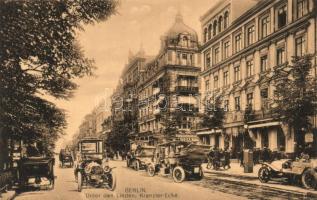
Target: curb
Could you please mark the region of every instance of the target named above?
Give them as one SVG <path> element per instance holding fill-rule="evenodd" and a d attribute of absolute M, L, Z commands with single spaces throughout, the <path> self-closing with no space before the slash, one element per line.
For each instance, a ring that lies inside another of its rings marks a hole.
<path fill-rule="evenodd" d="M 300 191 L 297 191 L 289 189 L 282 188 L 271 186 L 273 185 L 265 185 L 253 183 L 243 182 L 242 183 L 241 179 L 246 179 L 242 177 L 237 175 L 230 175 L 223 173 L 219 173 L 207 172 L 207 171 L 204 173 L 214 174 L 218 174 L 222 175 L 223 174 L 228 176 L 226 177 L 232 177 L 237 178 L 235 177 L 241 178 L 236 180 L 235 180 L 223 178 L 214 178 L 204 177 L 207 179 L 215 179 L 222 180 L 233 183 L 237 183 L 241 185 L 249 186 L 260 187 L 276 191 L 282 191 L 290 193 L 295 193 L 306 196 L 308 198 L 312 198 L 317 199 L 317 194 L 312 192 L 308 190 L 304 192 Z M 247 177 L 250 180 L 254 180 L 258 178 L 252 177 Z M 243 176 L 245 177 L 247 176 Z"/>
<path fill-rule="evenodd" d="M 258 177 L 243 175 L 230 174 L 217 171 L 218 172 L 214 171 L 208 171 L 206 170 L 202 172 L 212 174 L 218 175 L 222 175 L 227 177 L 231 177 L 241 179 L 256 180 L 258 179 Z"/>

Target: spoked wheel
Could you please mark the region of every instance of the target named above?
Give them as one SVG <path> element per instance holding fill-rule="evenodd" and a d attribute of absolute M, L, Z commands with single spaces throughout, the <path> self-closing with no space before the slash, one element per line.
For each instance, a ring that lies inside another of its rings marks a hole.
<path fill-rule="evenodd" d="M 81 192 L 82 190 L 82 183 L 83 181 L 82 174 L 83 173 L 79 172 L 77 174 L 77 180 L 78 188 L 78 192 Z"/>
<path fill-rule="evenodd" d="M 268 168 L 266 167 L 261 167 L 258 172 L 258 177 L 261 183 L 267 183 L 270 179 L 270 172 Z"/>
<path fill-rule="evenodd" d="M 302 175 L 301 179 L 303 186 L 307 189 L 316 189 L 317 184 L 314 175 L 316 173 L 313 169 L 309 169 L 305 171 L 304 172 Z"/>
<path fill-rule="evenodd" d="M 179 166 L 178 166 L 174 168 L 172 174 L 173 178 L 176 183 L 180 183 L 184 181 L 185 177 L 185 172 L 183 168 Z"/>
<path fill-rule="evenodd" d="M 207 169 L 211 169 L 212 167 L 212 161 L 210 160 L 208 160 L 208 162 L 206 166 Z"/>
<path fill-rule="evenodd" d="M 155 166 L 151 165 L 148 165 L 147 170 L 148 175 L 151 177 L 155 176 Z"/>
<path fill-rule="evenodd" d="M 108 174 L 108 183 L 109 189 L 110 191 L 114 191 L 116 187 L 116 176 L 114 172 L 112 170 L 112 172 Z"/>

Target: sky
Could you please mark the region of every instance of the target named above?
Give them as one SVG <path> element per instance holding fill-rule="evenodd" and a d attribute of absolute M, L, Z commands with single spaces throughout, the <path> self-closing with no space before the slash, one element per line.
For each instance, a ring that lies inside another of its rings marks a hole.
<path fill-rule="evenodd" d="M 81 45 L 86 57 L 91 58 L 95 60 L 96 69 L 93 76 L 75 80 L 79 87 L 75 92 L 73 98 L 67 101 L 54 101 L 59 107 L 66 110 L 68 126 L 66 133 L 62 140 L 70 140 L 73 134 L 75 134 L 85 115 L 90 113 L 93 108 L 104 98 L 108 99 L 118 82 L 121 72 L 128 60 L 129 50 L 135 53 L 142 47 L 145 51 L 147 55 L 156 55 L 160 47 L 160 38 L 173 24 L 178 10 L 183 16 L 185 24 L 196 30 L 201 39 L 201 26 L 199 18 L 215 4 L 219 0 L 121 0 L 117 14 L 112 16 L 107 20 L 97 24 L 85 26 L 83 31 L 79 32 L 77 37 Z"/>

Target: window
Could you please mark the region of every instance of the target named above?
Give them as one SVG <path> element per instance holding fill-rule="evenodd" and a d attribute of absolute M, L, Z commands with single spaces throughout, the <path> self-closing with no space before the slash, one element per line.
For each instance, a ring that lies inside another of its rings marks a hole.
<path fill-rule="evenodd" d="M 210 53 L 209 52 L 205 54 L 205 64 L 206 68 L 209 68 L 210 66 L 211 57 L 210 59 Z"/>
<path fill-rule="evenodd" d="M 254 73 L 254 69 L 253 60 L 250 60 L 246 62 L 247 68 L 247 77 L 249 77 L 253 75 Z"/>
<path fill-rule="evenodd" d="M 224 111 L 229 111 L 229 100 L 225 100 L 224 103 Z"/>
<path fill-rule="evenodd" d="M 211 38 L 212 29 L 212 25 L 211 23 L 208 27 L 208 40 L 212 39 Z"/>
<path fill-rule="evenodd" d="M 227 86 L 229 83 L 229 75 L 228 71 L 225 71 L 224 74 L 224 86 Z"/>
<path fill-rule="evenodd" d="M 285 47 L 280 47 L 282 48 L 278 48 L 277 51 L 277 65 L 281 65 L 281 64 L 285 63 Z"/>
<path fill-rule="evenodd" d="M 235 109 L 236 111 L 240 111 L 240 97 L 235 97 Z"/>
<path fill-rule="evenodd" d="M 215 89 L 218 88 L 218 76 L 214 76 L 214 87 Z"/>
<path fill-rule="evenodd" d="M 219 47 L 216 47 L 214 50 L 214 64 L 218 63 L 220 60 L 219 61 L 220 56 L 219 53 L 220 55 Z"/>
<path fill-rule="evenodd" d="M 287 23 L 287 5 L 283 5 L 282 7 L 278 8 L 277 15 L 278 28 L 280 28 L 284 27 Z"/>
<path fill-rule="evenodd" d="M 229 25 L 229 12 L 225 12 L 224 17 L 224 29 L 226 29 Z"/>
<path fill-rule="evenodd" d="M 221 32 L 222 30 L 223 18 L 221 15 L 219 18 L 218 28 L 218 32 Z"/>
<path fill-rule="evenodd" d="M 295 39 L 295 50 L 296 56 L 303 56 L 305 54 L 306 50 L 305 47 L 306 49 L 305 44 L 305 38 L 306 37 L 302 36 Z"/>
<path fill-rule="evenodd" d="M 253 25 L 247 28 L 247 44 L 249 45 L 254 43 L 255 41 L 255 26 Z"/>
<path fill-rule="evenodd" d="M 261 91 L 261 98 L 267 99 L 268 97 L 268 88 L 263 88 L 265 89 L 261 89 L 260 93 Z"/>
<path fill-rule="evenodd" d="M 268 59 L 267 55 L 263 56 L 262 56 L 260 60 L 260 66 L 261 72 L 263 72 L 267 70 Z"/>
<path fill-rule="evenodd" d="M 205 83 L 205 90 L 208 91 L 209 91 L 209 80 L 206 80 Z"/>
<path fill-rule="evenodd" d="M 189 45 L 189 38 L 187 36 L 183 36 L 182 45 L 183 46 L 188 47 Z"/>
<path fill-rule="evenodd" d="M 206 27 L 204 30 L 204 42 L 207 42 L 207 37 L 208 31 Z"/>
<path fill-rule="evenodd" d="M 261 19 L 261 24 L 260 22 L 261 26 L 261 37 L 263 38 L 265 37 L 269 34 L 270 30 L 270 21 L 269 16 L 267 16 Z"/>
<path fill-rule="evenodd" d="M 248 95 L 247 93 L 247 106 L 249 106 L 252 110 L 253 104 L 253 93 L 249 93 Z"/>
<path fill-rule="evenodd" d="M 241 34 L 239 34 L 235 36 L 235 52 L 239 52 L 242 48 L 242 41 Z"/>
<path fill-rule="evenodd" d="M 234 66 L 234 80 L 235 82 L 240 80 L 240 66 L 236 66 L 235 68 Z"/>
<path fill-rule="evenodd" d="M 307 14 L 308 12 L 308 0 L 297 0 L 297 18 L 299 18 Z"/>
<path fill-rule="evenodd" d="M 168 61 L 172 61 L 172 51 L 168 51 Z"/>
<path fill-rule="evenodd" d="M 217 28 L 218 24 L 217 26 L 217 20 L 216 20 L 213 25 L 213 35 L 214 37 L 217 33 Z"/>
<path fill-rule="evenodd" d="M 223 49 L 223 58 L 225 59 L 229 57 L 229 53 L 230 51 L 229 50 L 230 46 L 230 42 L 228 41 L 227 40 L 224 44 Z"/>

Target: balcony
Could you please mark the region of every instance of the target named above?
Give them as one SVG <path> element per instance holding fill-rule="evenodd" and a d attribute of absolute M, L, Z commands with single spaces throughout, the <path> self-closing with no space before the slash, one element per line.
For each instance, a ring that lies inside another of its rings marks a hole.
<path fill-rule="evenodd" d="M 198 87 L 188 86 L 176 86 L 175 90 L 177 93 L 184 94 L 194 94 L 198 93 L 199 89 Z"/>

